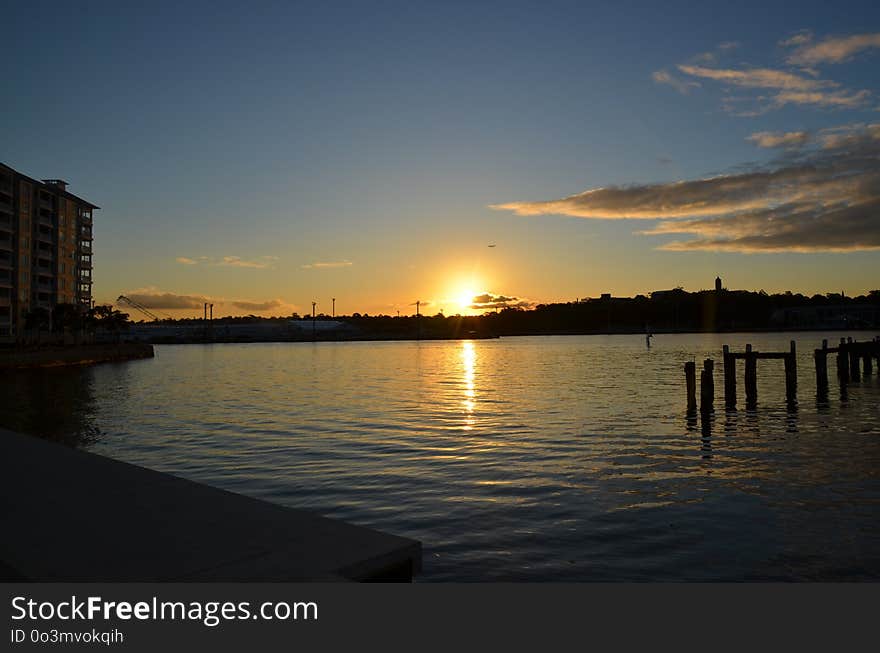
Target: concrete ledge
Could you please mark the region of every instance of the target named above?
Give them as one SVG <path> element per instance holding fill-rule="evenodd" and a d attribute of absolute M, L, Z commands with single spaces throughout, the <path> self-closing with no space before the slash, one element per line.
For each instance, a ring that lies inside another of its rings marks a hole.
<path fill-rule="evenodd" d="M 421 544 L 412 540 L 247 497 L 0 428 L 0 573 L 7 579 L 51 582 L 250 581 L 410 580 L 421 568 Z"/>
<path fill-rule="evenodd" d="M 152 345 L 139 343 L 125 343 L 123 344 L 96 344 L 49 348 L 45 349 L 28 349 L 24 350 L 12 349 L 0 351 L 0 369 L 12 368 L 53 367 L 58 366 L 91 364 L 105 362 L 122 361 L 155 357 Z"/>

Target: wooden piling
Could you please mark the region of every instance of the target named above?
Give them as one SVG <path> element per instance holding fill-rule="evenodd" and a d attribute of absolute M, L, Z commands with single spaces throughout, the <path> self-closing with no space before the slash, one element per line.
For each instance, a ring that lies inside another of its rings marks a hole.
<path fill-rule="evenodd" d="M 848 338 L 849 367 L 850 379 L 853 381 L 860 381 L 860 374 L 859 355 L 857 345 L 851 338 Z"/>
<path fill-rule="evenodd" d="M 713 376 L 714 362 L 712 359 L 704 359 L 704 367 L 701 373 L 701 396 L 700 411 L 703 413 L 711 412 L 713 409 L 714 397 L 714 380 Z"/>
<path fill-rule="evenodd" d="M 745 381 L 746 401 L 748 406 L 755 406 L 757 403 L 757 358 L 753 355 L 751 343 L 746 345 L 745 370 Z"/>
<path fill-rule="evenodd" d="M 690 361 L 685 363 L 684 369 L 685 369 L 687 396 L 687 407 L 688 411 L 695 411 L 697 406 L 696 401 L 696 369 L 695 362 Z"/>
<path fill-rule="evenodd" d="M 814 354 L 816 371 L 816 380 L 817 394 L 819 398 L 826 398 L 828 393 L 827 359 L 828 339 L 823 339 L 822 344 L 822 348 L 815 350 Z"/>
<path fill-rule="evenodd" d="M 849 373 L 849 359 L 846 342 L 845 338 L 841 337 L 838 349 L 837 366 L 838 377 L 841 384 L 845 384 L 849 382 L 850 378 Z"/>
<path fill-rule="evenodd" d="M 864 376 L 867 377 L 873 375 L 873 356 L 869 351 L 863 354 L 863 358 Z"/>
<path fill-rule="evenodd" d="M 724 382 L 725 404 L 727 408 L 733 408 L 737 405 L 736 388 L 736 380 L 735 359 L 730 352 L 728 345 L 723 345 L 723 366 Z"/>
<path fill-rule="evenodd" d="M 790 352 L 785 356 L 784 361 L 786 396 L 787 403 L 793 403 L 796 401 L 797 379 L 796 348 L 796 344 L 794 340 L 790 340 Z"/>

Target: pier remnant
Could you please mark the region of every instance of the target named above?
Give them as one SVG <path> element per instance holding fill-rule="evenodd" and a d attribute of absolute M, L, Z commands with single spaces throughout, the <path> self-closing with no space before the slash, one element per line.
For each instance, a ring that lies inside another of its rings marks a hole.
<path fill-rule="evenodd" d="M 745 386 L 747 407 L 755 407 L 757 403 L 757 358 L 755 354 L 752 350 L 752 344 L 747 344 L 744 356 L 745 360 Z"/>
<path fill-rule="evenodd" d="M 784 359 L 785 380 L 786 392 L 786 399 L 788 403 L 796 402 L 797 380 L 796 345 L 795 340 L 790 340 L 790 352 Z"/>
<path fill-rule="evenodd" d="M 857 347 L 852 346 L 856 344 L 850 336 L 847 340 L 847 348 L 849 360 L 849 370 L 850 380 L 855 381 L 859 381 L 860 379 L 859 356 Z"/>
<path fill-rule="evenodd" d="M 690 413 L 696 410 L 696 368 L 694 360 L 685 363 L 686 390 L 687 394 L 687 408 Z"/>
<path fill-rule="evenodd" d="M 849 382 L 850 378 L 849 371 L 849 358 L 846 349 L 846 339 L 841 336 L 839 346 L 837 349 L 837 365 L 838 377 L 841 384 L 845 384 Z"/>
<path fill-rule="evenodd" d="M 816 372 L 816 378 L 817 394 L 820 399 L 827 398 L 828 390 L 827 361 L 828 347 L 828 343 L 827 339 L 823 339 L 822 344 L 822 348 L 814 351 L 814 356 Z"/>
<path fill-rule="evenodd" d="M 736 388 L 736 376 L 735 359 L 730 352 L 728 345 L 723 345 L 723 367 L 724 383 L 725 405 L 728 408 L 735 408 L 737 403 Z"/>
<path fill-rule="evenodd" d="M 700 412 L 707 413 L 713 411 L 714 397 L 714 379 L 713 377 L 714 363 L 713 359 L 705 359 L 703 369 L 701 372 L 701 395 Z"/>
<path fill-rule="evenodd" d="M 797 402 L 797 360 L 796 341 L 791 340 L 788 352 L 759 352 L 747 343 L 744 352 L 732 352 L 728 344 L 722 346 L 725 404 L 727 409 L 734 410 L 737 402 L 736 379 L 736 359 L 745 359 L 745 391 L 747 407 L 754 408 L 757 404 L 757 359 L 783 359 L 786 401 L 791 409 Z M 866 379 L 874 373 L 874 358 L 880 364 L 880 336 L 876 336 L 869 341 L 857 342 L 851 338 L 841 338 L 838 347 L 829 347 L 828 339 L 823 339 L 821 347 L 814 350 L 817 396 L 818 400 L 828 400 L 828 381 L 827 358 L 829 354 L 837 353 L 837 375 L 840 381 L 841 399 L 846 400 L 849 381 L 859 381 L 862 370 Z M 701 377 L 701 412 L 711 411 L 714 392 L 714 382 L 712 378 L 713 359 L 706 359 Z M 691 412 L 695 407 L 695 365 L 692 361 L 684 366 L 688 383 L 688 407 Z"/>

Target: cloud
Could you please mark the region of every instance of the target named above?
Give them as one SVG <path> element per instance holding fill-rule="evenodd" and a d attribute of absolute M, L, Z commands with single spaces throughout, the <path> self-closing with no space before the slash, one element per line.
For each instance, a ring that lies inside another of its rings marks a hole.
<path fill-rule="evenodd" d="M 263 312 L 277 309 L 285 306 L 284 302 L 277 299 L 262 302 L 240 301 L 235 301 L 231 302 L 231 305 L 242 310 L 256 312 Z"/>
<path fill-rule="evenodd" d="M 531 308 L 534 304 L 525 299 L 513 296 L 497 295 L 490 292 L 486 292 L 473 298 L 470 308 L 474 310 L 490 310 L 508 308 Z"/>
<path fill-rule="evenodd" d="M 682 94 L 687 95 L 691 89 L 701 87 L 698 82 L 682 80 L 672 76 L 667 70 L 659 70 L 652 73 L 652 78 L 655 83 L 668 85 L 672 87 Z"/>
<path fill-rule="evenodd" d="M 741 44 L 737 41 L 726 41 L 721 43 L 717 46 L 719 51 L 728 51 L 739 48 Z"/>
<path fill-rule="evenodd" d="M 557 214 L 596 219 L 640 218 L 659 220 L 657 225 L 641 234 L 687 234 L 693 236 L 691 240 L 667 243 L 661 249 L 681 251 L 710 250 L 745 252 L 806 252 L 880 249 L 880 123 L 868 125 L 848 125 L 820 132 L 813 146 L 791 153 L 774 167 L 712 177 L 668 183 L 596 188 L 558 200 L 504 203 L 491 207 L 526 215 Z"/>
<path fill-rule="evenodd" d="M 321 269 L 336 268 L 349 267 L 353 265 L 352 261 L 345 260 L 341 261 L 315 262 L 300 266 L 304 269 Z"/>
<path fill-rule="evenodd" d="M 725 110 L 737 116 L 750 117 L 761 115 L 772 109 L 778 109 L 790 104 L 799 105 L 813 105 L 834 108 L 854 108 L 864 105 L 871 93 L 867 90 L 852 91 L 840 88 L 840 84 L 830 80 L 818 79 L 816 71 L 808 70 L 809 77 L 782 70 L 768 68 L 724 69 L 682 64 L 678 66 L 679 70 L 689 75 L 751 89 L 769 89 L 777 92 L 768 95 L 755 97 L 726 97 L 722 105 Z M 758 108 L 742 110 L 737 108 L 739 103 L 744 102 L 758 103 Z"/>
<path fill-rule="evenodd" d="M 787 38 L 779 41 L 778 45 L 782 47 L 793 47 L 802 46 L 812 41 L 813 35 L 811 31 L 807 30 L 801 30 Z"/>
<path fill-rule="evenodd" d="M 277 257 L 271 256 L 265 256 L 255 260 L 245 260 L 238 256 L 224 256 L 221 261 L 219 261 L 216 265 L 225 266 L 263 269 L 271 267 L 273 263 L 277 260 Z"/>
<path fill-rule="evenodd" d="M 161 290 L 152 286 L 125 292 L 126 296 L 148 309 L 159 311 L 197 311 L 200 316 L 205 303 L 214 304 L 214 316 L 220 315 L 222 311 L 228 313 L 236 309 L 249 312 L 282 312 L 289 313 L 296 308 L 280 299 L 262 301 L 231 299 L 220 297 L 195 294 L 183 294 Z"/>
<path fill-rule="evenodd" d="M 830 37 L 813 44 L 806 41 L 793 45 L 802 45 L 787 58 L 788 63 L 795 65 L 838 64 L 848 61 L 857 54 L 863 51 L 875 48 L 880 48 L 880 32 L 860 34 L 844 37 Z"/>
<path fill-rule="evenodd" d="M 214 301 L 207 297 L 199 295 L 185 295 L 168 292 L 152 291 L 147 290 L 128 293 L 127 297 L 149 309 L 202 309 L 205 302 L 210 303 Z"/>
<path fill-rule="evenodd" d="M 213 257 L 201 256 L 196 259 L 183 256 L 176 257 L 176 262 L 187 265 L 196 265 L 200 264 L 216 266 L 251 268 L 263 269 L 272 267 L 275 262 L 280 259 L 276 256 L 263 256 L 256 259 L 248 260 L 238 256 L 224 256 L 219 259 Z"/>
<path fill-rule="evenodd" d="M 782 92 L 774 96 L 774 105 L 778 108 L 788 104 L 810 104 L 828 107 L 847 108 L 854 108 L 864 105 L 870 95 L 869 90 L 861 90 L 857 92 L 844 91 L 824 92 L 808 92 L 788 91 Z"/>
<path fill-rule="evenodd" d="M 806 91 L 838 86 L 834 82 L 804 77 L 785 71 L 767 68 L 753 68 L 744 70 L 711 68 L 693 65 L 681 64 L 677 68 L 682 72 L 689 75 L 727 83 L 741 87 L 779 89 L 802 91 Z"/>
<path fill-rule="evenodd" d="M 756 132 L 748 136 L 746 140 L 750 141 L 763 148 L 776 148 L 780 147 L 789 148 L 795 148 L 805 145 L 810 139 L 810 133 L 805 131 L 781 132 L 764 132 Z"/>

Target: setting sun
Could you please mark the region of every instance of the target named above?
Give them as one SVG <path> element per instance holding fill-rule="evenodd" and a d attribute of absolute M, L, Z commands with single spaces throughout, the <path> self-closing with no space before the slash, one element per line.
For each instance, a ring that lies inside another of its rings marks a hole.
<path fill-rule="evenodd" d="M 474 302 L 474 298 L 480 293 L 471 287 L 460 290 L 455 299 L 457 306 L 464 312 L 473 311 L 472 306 Z"/>

